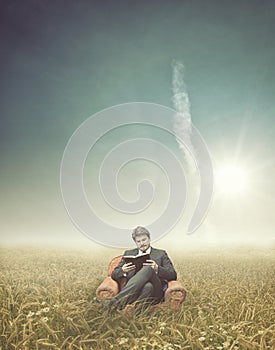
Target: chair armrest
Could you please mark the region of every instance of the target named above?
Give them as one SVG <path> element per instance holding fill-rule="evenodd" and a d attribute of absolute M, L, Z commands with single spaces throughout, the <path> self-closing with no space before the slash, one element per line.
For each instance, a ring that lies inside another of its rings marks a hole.
<path fill-rule="evenodd" d="M 110 276 L 107 276 L 99 286 L 96 291 L 96 295 L 98 299 L 98 300 L 109 299 L 113 298 L 119 291 L 119 287 L 117 282 L 113 280 Z"/>
<path fill-rule="evenodd" d="M 165 291 L 164 298 L 166 304 L 169 304 L 170 308 L 173 309 L 178 309 L 181 303 L 185 300 L 186 296 L 186 291 L 179 281 L 173 280 L 175 281 L 169 281 L 167 290 Z"/>

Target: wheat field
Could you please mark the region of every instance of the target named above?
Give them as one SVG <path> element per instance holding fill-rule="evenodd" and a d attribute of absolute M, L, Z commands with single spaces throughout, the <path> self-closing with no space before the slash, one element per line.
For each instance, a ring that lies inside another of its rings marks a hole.
<path fill-rule="evenodd" d="M 148 350 L 205 349 L 275 349 L 275 288 L 274 284 L 275 260 L 274 249 L 219 249 L 178 253 L 168 252 L 178 273 L 179 279 L 187 290 L 187 298 L 178 311 L 150 310 L 138 315 L 126 315 L 118 312 L 111 315 L 102 311 L 95 299 L 95 290 L 105 276 L 109 260 L 117 253 L 107 249 L 104 254 L 87 250 L 52 249 L 51 248 L 1 248 L 1 337 L 0 346 L 1 350 L 54 349 L 105 350 L 114 349 L 144 349 Z"/>

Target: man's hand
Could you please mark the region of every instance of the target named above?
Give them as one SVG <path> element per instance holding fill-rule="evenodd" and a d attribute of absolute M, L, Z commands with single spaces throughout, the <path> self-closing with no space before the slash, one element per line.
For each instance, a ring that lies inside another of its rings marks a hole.
<path fill-rule="evenodd" d="M 127 263 L 122 266 L 122 271 L 125 273 L 127 273 L 133 270 L 135 270 L 135 266 L 134 264 L 130 262 L 131 263 Z"/>
<path fill-rule="evenodd" d="M 142 264 L 145 266 L 151 266 L 157 274 L 158 270 L 158 266 L 156 262 L 152 260 L 146 260 L 146 262 Z"/>

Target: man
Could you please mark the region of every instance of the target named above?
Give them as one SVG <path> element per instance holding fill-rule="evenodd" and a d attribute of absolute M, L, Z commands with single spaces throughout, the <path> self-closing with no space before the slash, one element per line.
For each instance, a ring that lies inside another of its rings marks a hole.
<path fill-rule="evenodd" d="M 117 308 L 118 307 L 123 308 L 128 304 L 136 301 L 143 305 L 154 304 L 158 303 L 163 299 L 165 288 L 167 288 L 167 281 L 176 280 L 177 275 L 172 263 L 164 250 L 157 249 L 150 246 L 150 233 L 146 228 L 139 226 L 132 232 L 132 237 L 136 244 L 137 248 L 132 250 L 125 251 L 124 255 L 140 255 L 145 253 L 149 253 L 151 259 L 146 261 L 138 272 L 135 272 L 135 265 L 131 263 L 125 263 L 122 258 L 117 267 L 113 271 L 112 278 L 118 282 L 125 276 L 127 280 L 127 283 L 117 295 L 107 303 L 107 307 Z"/>

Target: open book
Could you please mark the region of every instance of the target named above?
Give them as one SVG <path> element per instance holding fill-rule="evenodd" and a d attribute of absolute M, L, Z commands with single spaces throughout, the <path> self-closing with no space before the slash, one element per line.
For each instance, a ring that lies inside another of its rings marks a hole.
<path fill-rule="evenodd" d="M 128 255 L 130 256 L 123 256 L 123 261 L 124 259 L 125 263 L 130 263 L 130 262 L 134 264 L 136 268 L 135 272 L 139 271 L 143 266 L 143 263 L 150 259 L 150 255 L 149 253 L 147 254 L 148 253 L 144 254 L 135 256 Z"/>

